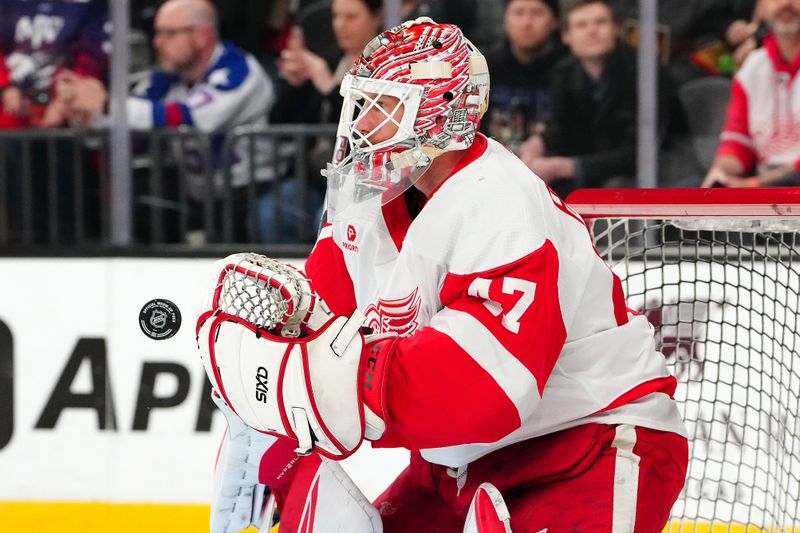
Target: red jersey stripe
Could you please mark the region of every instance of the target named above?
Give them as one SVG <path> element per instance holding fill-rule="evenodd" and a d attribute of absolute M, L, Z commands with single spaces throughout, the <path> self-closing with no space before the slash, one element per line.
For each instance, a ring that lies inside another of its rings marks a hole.
<path fill-rule="evenodd" d="M 641 383 L 617 398 L 607 406 L 597 412 L 605 412 L 627 404 L 654 392 L 660 392 L 666 394 L 673 399 L 677 384 L 677 379 L 673 376 L 667 376 L 654 379 Z"/>

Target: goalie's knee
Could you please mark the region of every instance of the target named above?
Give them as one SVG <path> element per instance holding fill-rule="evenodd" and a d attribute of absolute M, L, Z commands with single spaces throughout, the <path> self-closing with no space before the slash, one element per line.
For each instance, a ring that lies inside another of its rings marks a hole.
<path fill-rule="evenodd" d="M 483 483 L 477 489 L 470 506 L 463 532 L 468 533 L 510 533 L 510 514 L 503 498 L 498 489 L 490 483 Z"/>

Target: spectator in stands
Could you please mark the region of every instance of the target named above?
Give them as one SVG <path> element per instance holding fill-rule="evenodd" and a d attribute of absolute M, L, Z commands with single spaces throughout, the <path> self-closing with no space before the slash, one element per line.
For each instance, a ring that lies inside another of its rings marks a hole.
<path fill-rule="evenodd" d="M 707 187 L 716 186 L 734 187 L 755 186 L 800 185 L 800 83 L 800 4 L 800 0 L 760 0 L 763 17 L 772 32 L 764 41 L 763 47 L 750 54 L 734 79 L 726 123 L 721 134 L 721 143 L 715 160 L 702 185 Z"/>
<path fill-rule="evenodd" d="M 684 115 L 685 108 L 678 105 L 678 92 L 687 81 L 709 76 L 731 76 L 735 68 L 736 58 L 747 53 L 743 41 L 757 26 L 750 22 L 755 0 L 659 0 L 657 8 L 657 42 L 659 63 L 669 75 L 673 83 L 675 94 L 669 96 L 674 103 L 674 111 L 659 146 L 659 169 L 658 182 L 663 186 L 683 186 L 687 176 L 697 176 L 705 172 L 707 166 L 698 161 L 693 135 L 689 125 L 692 121 Z M 621 21 L 621 41 L 635 48 L 639 41 L 639 0 L 610 0 Z"/>
<path fill-rule="evenodd" d="M 520 156 L 529 167 L 563 196 L 580 187 L 634 186 L 637 140 L 637 81 L 635 52 L 627 46 L 618 43 L 619 29 L 609 0 L 574 0 L 563 7 L 562 36 L 572 52 L 556 66 L 552 78 L 553 114 L 542 137 L 537 137 L 523 145 Z M 665 125 L 668 108 L 665 102 L 660 105 L 661 123 Z M 660 89 L 662 95 L 672 94 L 667 86 Z"/>
<path fill-rule="evenodd" d="M 661 64 L 666 67 L 671 77 L 678 85 L 698 77 L 723 74 L 730 75 L 733 67 L 729 54 L 744 42 L 746 32 L 752 31 L 749 26 L 756 0 L 658 0 L 658 42 Z M 619 14 L 621 20 L 623 41 L 632 46 L 638 45 L 639 10 L 640 0 L 612 0 L 612 5 Z"/>
<path fill-rule="evenodd" d="M 107 0 L 87 0 L 83 2 L 4 0 L 0 3 L 0 91 L 2 95 L 0 110 L 0 128 L 34 127 L 54 127 L 66 125 L 70 118 L 55 89 L 55 81 L 58 76 L 90 77 L 104 84 L 107 76 L 109 44 Z"/>
<path fill-rule="evenodd" d="M 247 216 L 237 216 L 236 241 L 248 240 L 248 217 L 255 215 L 249 204 L 249 182 L 256 181 L 256 196 L 269 194 L 273 176 L 271 151 L 268 141 L 256 142 L 254 151 L 249 151 L 246 142 L 235 143 L 232 154 L 222 153 L 227 133 L 235 127 L 245 125 L 266 125 L 268 113 L 273 101 L 273 87 L 256 59 L 228 42 L 220 41 L 218 36 L 216 11 L 208 0 L 168 0 L 159 8 L 155 20 L 153 41 L 160 67 L 135 88 L 128 100 L 128 118 L 132 129 L 143 130 L 164 127 L 191 126 L 210 136 L 216 177 L 216 191 L 208 191 L 203 162 L 207 157 L 204 146 L 189 142 L 183 143 L 180 156 L 190 176 L 188 195 L 199 203 L 212 194 L 221 208 L 220 196 L 225 168 L 230 166 L 234 199 L 237 210 L 246 209 Z M 100 111 L 94 97 L 86 98 L 94 92 L 102 92 L 104 103 L 108 96 L 99 85 L 87 83 L 69 83 L 60 89 L 70 109 L 93 115 Z M 254 158 L 255 176 L 250 175 L 251 154 Z"/>
<path fill-rule="evenodd" d="M 88 78 L 101 85 L 106 83 L 109 46 L 107 0 L 88 0 L 84 2 L 2 0 L 0 7 L 0 129 L 64 127 L 77 118 L 68 113 L 56 89 L 56 79 Z M 80 191 L 76 193 L 73 171 L 76 152 L 83 154 L 83 148 L 66 139 L 54 139 L 51 144 L 41 139 L 48 134 L 43 132 L 35 138 L 26 140 L 6 139 L 0 147 L 5 153 L 7 164 L 5 175 L 11 177 L 6 184 L 9 201 L 9 230 L 13 237 L 26 242 L 71 242 L 75 232 L 75 194 L 79 194 L 84 205 L 95 207 L 98 171 L 94 165 L 87 163 Z M 89 208 L 81 224 L 87 234 L 93 234 L 98 226 L 97 209 Z M 53 159 L 59 170 L 51 179 L 49 165 Z"/>
<path fill-rule="evenodd" d="M 341 104 L 338 88 L 345 71 L 349 68 L 368 42 L 379 33 L 382 26 L 382 0 L 332 0 L 332 24 L 337 44 L 342 54 L 335 68 L 331 69 L 324 59 L 307 48 L 301 28 L 295 28 L 285 50 L 280 56 L 279 67 L 281 75 L 290 87 L 281 96 L 281 104 L 276 111 L 281 113 L 279 121 L 296 122 L 302 117 L 306 123 L 334 123 L 338 121 Z"/>
<path fill-rule="evenodd" d="M 282 123 L 330 124 L 338 122 L 342 103 L 339 88 L 344 75 L 370 40 L 380 32 L 383 23 L 382 0 L 334 0 L 331 7 L 333 33 L 340 52 L 336 65 L 332 67 L 326 59 L 310 50 L 306 45 L 305 36 L 300 27 L 294 27 L 287 46 L 277 63 L 284 83 L 271 121 Z M 308 173 L 311 177 L 306 206 L 302 212 L 289 213 L 278 224 L 264 224 L 262 230 L 269 240 L 280 240 L 296 223 L 298 216 L 316 220 L 324 198 L 325 182 L 318 177 L 320 171 L 330 159 L 333 148 L 332 139 L 320 138 L 308 152 Z M 292 205 L 299 192 L 295 180 L 287 180 L 281 186 L 277 196 L 265 199 L 258 208 L 265 214 L 263 220 L 268 220 L 268 214 L 281 211 L 280 205 Z"/>
<path fill-rule="evenodd" d="M 447 23 L 457 25 L 467 37 L 471 39 L 478 21 L 478 0 L 403 0 L 402 9 L 402 20 L 414 19 L 425 16 L 431 18 L 439 23 Z"/>
<path fill-rule="evenodd" d="M 487 59 L 492 78 L 489 108 L 482 121 L 486 132 L 516 151 L 524 141 L 543 132 L 545 124 L 550 118 L 552 100 L 549 79 L 551 71 L 556 63 L 567 54 L 558 34 L 558 16 L 559 6 L 557 0 L 506 0 L 504 23 L 506 38 L 487 53 Z"/>

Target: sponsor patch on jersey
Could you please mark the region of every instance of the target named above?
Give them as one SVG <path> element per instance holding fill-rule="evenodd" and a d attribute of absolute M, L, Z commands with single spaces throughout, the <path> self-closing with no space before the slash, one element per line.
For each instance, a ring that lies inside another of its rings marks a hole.
<path fill-rule="evenodd" d="M 346 229 L 346 239 L 341 242 L 342 249 L 357 253 L 358 253 L 359 249 L 358 245 L 356 244 L 358 239 L 358 232 L 355 226 L 351 224 L 349 224 Z"/>
<path fill-rule="evenodd" d="M 165 340 L 174 336 L 180 328 L 181 324 L 181 314 L 177 305 L 170 301 L 165 299 L 155 299 L 146 303 L 141 310 L 139 316 L 139 324 L 142 331 L 145 335 L 155 340 Z"/>

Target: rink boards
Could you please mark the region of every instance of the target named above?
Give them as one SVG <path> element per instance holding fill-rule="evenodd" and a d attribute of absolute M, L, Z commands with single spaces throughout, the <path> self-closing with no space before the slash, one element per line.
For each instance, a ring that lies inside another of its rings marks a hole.
<path fill-rule="evenodd" d="M 212 261 L 203 259 L 47 259 L 0 259 L 0 475 L 0 532 L 15 533 L 56 530 L 62 533 L 201 532 L 207 529 L 213 463 L 225 422 L 204 400 L 207 380 L 196 350 L 193 319 L 200 286 Z M 363 448 L 345 466 L 367 495 L 375 497 L 404 466 L 408 452 Z M 175 337 L 158 341 L 146 337 L 139 327 L 139 314 L 144 305 L 152 299 L 166 299 L 178 305 L 183 321 Z"/>
<path fill-rule="evenodd" d="M 172 533 L 206 531 L 212 464 L 225 420 L 209 409 L 205 396 L 206 379 L 196 351 L 193 318 L 210 259 L 130 259 L 126 258 L 50 259 L 0 259 L 0 425 L 0 530 L 12 533 L 55 529 L 63 533 L 167 531 Z M 348 471 L 369 498 L 374 498 L 404 466 L 408 453 L 395 450 L 373 450 L 366 447 L 345 464 Z M 144 336 L 138 323 L 141 307 L 154 298 L 174 301 L 182 315 L 182 326 L 173 338 L 157 341 Z M 692 526 L 667 528 L 671 532 L 762 531 L 756 528 Z"/>

